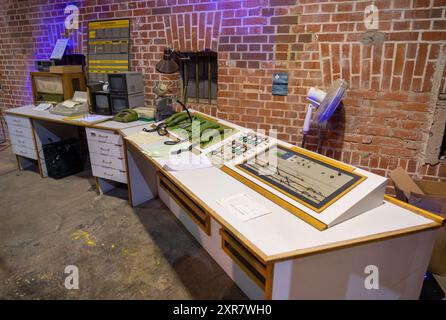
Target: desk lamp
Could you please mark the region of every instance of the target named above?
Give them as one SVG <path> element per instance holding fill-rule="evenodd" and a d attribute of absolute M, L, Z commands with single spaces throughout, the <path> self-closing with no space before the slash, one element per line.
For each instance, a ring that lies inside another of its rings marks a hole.
<path fill-rule="evenodd" d="M 323 125 L 324 127 L 339 105 L 348 87 L 348 83 L 341 79 L 337 79 L 327 92 L 313 87 L 309 91 L 307 97 L 310 103 L 307 110 L 303 128 L 303 136 L 302 147 L 305 147 L 306 137 L 310 129 L 313 110 L 316 110 L 315 118 L 313 121 L 316 126 L 320 130 Z"/>
<path fill-rule="evenodd" d="M 168 47 L 164 48 L 164 54 L 162 59 L 156 64 L 156 70 L 163 74 L 171 74 L 175 73 L 179 71 L 179 61 L 188 61 L 191 59 L 184 55 L 179 52 L 175 51 Z M 190 121 L 192 124 L 192 118 L 188 109 L 184 103 L 178 99 L 175 101 L 180 104 L 187 113 Z M 187 98 L 187 93 L 188 79 L 186 79 L 184 83 L 183 91 L 184 95 L 183 96 L 185 103 Z"/>

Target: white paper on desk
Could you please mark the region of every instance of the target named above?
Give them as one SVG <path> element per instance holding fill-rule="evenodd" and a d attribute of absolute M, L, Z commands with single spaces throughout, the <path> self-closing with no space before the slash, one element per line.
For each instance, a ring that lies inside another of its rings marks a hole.
<path fill-rule="evenodd" d="M 138 144 L 149 144 L 163 140 L 162 139 L 162 137 L 156 134 L 152 134 L 142 131 L 141 131 L 137 133 L 126 137 L 127 139 L 132 141 Z"/>
<path fill-rule="evenodd" d="M 217 202 L 238 217 L 240 220 L 245 221 L 251 220 L 258 217 L 271 213 L 271 210 L 270 210 L 254 200 L 249 196 L 245 194 L 238 194 L 233 196 L 232 196 L 218 200 Z"/>
<path fill-rule="evenodd" d="M 182 171 L 199 169 L 208 168 L 213 166 L 211 162 L 204 154 L 196 155 L 191 152 L 183 152 L 178 155 L 170 155 L 170 156 L 165 166 L 166 169 L 172 171 Z"/>

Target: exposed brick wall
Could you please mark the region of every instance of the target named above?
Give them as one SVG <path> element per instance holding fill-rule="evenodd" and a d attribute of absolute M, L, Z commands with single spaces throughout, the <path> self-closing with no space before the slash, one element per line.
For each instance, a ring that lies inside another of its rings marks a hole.
<path fill-rule="evenodd" d="M 155 73 L 155 64 L 161 58 L 163 48 L 167 45 L 179 50 L 191 51 L 211 48 L 219 52 L 219 87 L 218 106 L 195 106 L 200 110 L 252 128 L 277 129 L 280 138 L 299 144 L 302 138 L 300 131 L 305 116 L 307 89 L 312 86 L 326 88 L 336 79 L 341 77 L 349 82 L 350 88 L 344 100 L 344 107 L 338 110 L 323 135 L 322 153 L 384 175 L 399 164 L 419 178 L 446 180 L 445 165 L 424 165 L 423 156 L 429 134 L 436 98 L 440 92 L 446 92 L 446 70 L 435 70 L 446 40 L 446 0 L 329 1 L 325 0 L 175 0 L 125 1 L 88 0 L 69 2 L 79 5 L 81 29 L 67 34 L 63 29 L 65 1 L 19 0 L 0 3 L 0 78 L 1 85 L 0 108 L 7 108 L 29 103 L 31 99 L 27 74 L 32 70 L 35 59 L 48 57 L 56 39 L 63 33 L 75 40 L 74 52 L 86 52 L 86 22 L 91 20 L 130 17 L 132 22 L 132 70 L 144 72 L 147 105 L 153 102 L 152 88 L 157 81 L 170 79 L 179 87 L 178 76 L 166 77 Z M 272 75 L 276 72 L 287 72 L 289 76 L 289 95 L 285 97 L 272 96 Z M 373 2 L 379 8 L 379 31 L 365 34 L 364 9 Z M 317 132 L 313 130 L 308 139 L 310 150 L 317 146 Z"/>

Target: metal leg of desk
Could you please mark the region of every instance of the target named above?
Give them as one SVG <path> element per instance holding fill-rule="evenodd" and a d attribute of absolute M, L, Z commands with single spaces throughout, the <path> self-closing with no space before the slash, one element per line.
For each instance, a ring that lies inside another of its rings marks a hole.
<path fill-rule="evenodd" d="M 131 202 L 132 206 L 137 206 L 158 196 L 157 172 L 155 166 L 151 165 L 140 151 L 131 145 L 127 143 L 126 154 L 127 152 L 128 178 L 129 178 L 128 185 L 131 196 Z"/>

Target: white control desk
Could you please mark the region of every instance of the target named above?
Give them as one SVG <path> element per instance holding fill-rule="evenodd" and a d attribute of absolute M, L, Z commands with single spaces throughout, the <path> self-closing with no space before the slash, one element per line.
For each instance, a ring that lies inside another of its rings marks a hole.
<path fill-rule="evenodd" d="M 251 299 L 418 299 L 438 228 L 444 225 L 444 219 L 430 213 L 405 204 L 386 196 L 382 201 L 382 205 L 321 231 L 292 214 L 277 204 L 216 167 L 188 171 L 168 171 L 163 168 L 165 160 L 147 155 L 144 145 L 127 138 L 152 126 L 140 121 L 124 124 L 110 121 L 90 126 L 65 121 L 60 117 L 44 111 L 36 111 L 28 106 L 5 111 L 14 152 L 20 158 L 38 160 L 41 175 L 45 176 L 44 160 L 41 154 L 42 144 L 75 135 L 71 128 L 85 127 L 92 161 L 93 173 L 97 178 L 98 188 L 105 192 L 112 187 L 112 181 L 127 182 L 130 203 L 135 206 L 158 196 L 212 257 Z M 243 192 L 272 212 L 269 214 L 244 222 L 217 202 L 222 199 Z M 366 283 L 377 282 L 379 288 L 371 288 Z M 368 280 L 370 270 L 374 270 L 374 281 Z M 118 174 L 125 167 L 125 176 Z M 145 133 L 156 137 L 158 133 Z"/>
<path fill-rule="evenodd" d="M 323 231 L 318 230 L 226 173 L 215 167 L 190 171 L 166 171 L 163 167 L 166 161 L 161 158 L 151 157 L 144 152 L 144 145 L 126 139 L 129 183 L 134 206 L 157 196 L 163 201 L 196 239 L 250 298 L 255 299 L 418 299 L 438 228 L 444 224 L 444 220 L 439 217 L 397 201 L 390 197 L 382 200 L 382 205 Z M 216 202 L 221 199 L 239 193 L 245 193 L 257 202 L 270 209 L 273 213 L 244 222 Z M 367 289 L 366 282 L 370 266 L 376 266 L 379 273 L 379 289 Z M 141 126 L 120 131 L 126 138 L 141 131 Z"/>

